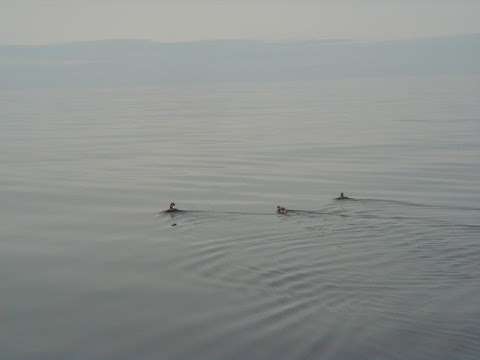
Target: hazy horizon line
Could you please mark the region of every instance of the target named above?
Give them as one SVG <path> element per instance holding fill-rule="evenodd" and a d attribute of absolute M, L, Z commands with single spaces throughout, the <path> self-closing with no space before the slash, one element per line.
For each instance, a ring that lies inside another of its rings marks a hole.
<path fill-rule="evenodd" d="M 254 43 L 277 44 L 315 43 L 369 43 L 373 44 L 378 43 L 384 43 L 410 41 L 444 39 L 461 37 L 480 36 L 480 32 L 463 33 L 429 36 L 407 37 L 387 39 L 365 39 L 343 38 L 321 38 L 299 39 L 283 39 L 279 40 L 267 39 L 237 38 L 217 38 L 198 40 L 172 41 L 163 41 L 145 38 L 106 38 L 91 40 L 78 40 L 35 44 L 17 43 L 0 43 L 0 47 L 26 47 L 30 48 L 54 46 L 60 46 L 78 44 L 87 44 L 105 42 L 141 42 L 164 45 L 187 44 L 210 43 L 235 42 L 249 42 Z"/>

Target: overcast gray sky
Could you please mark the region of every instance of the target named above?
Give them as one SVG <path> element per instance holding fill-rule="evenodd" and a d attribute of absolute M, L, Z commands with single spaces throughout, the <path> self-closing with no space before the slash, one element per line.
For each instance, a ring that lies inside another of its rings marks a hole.
<path fill-rule="evenodd" d="M 480 0 L 0 0 L 0 44 L 39 44 L 101 39 L 132 38 L 150 39 L 165 42 L 217 39 L 232 39 L 292 40 L 341 38 L 356 39 L 391 39 L 474 33 L 480 33 Z"/>

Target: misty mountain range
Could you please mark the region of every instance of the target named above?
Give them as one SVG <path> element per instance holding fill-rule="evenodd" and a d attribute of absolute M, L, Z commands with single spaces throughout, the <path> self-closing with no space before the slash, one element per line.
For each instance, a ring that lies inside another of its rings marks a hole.
<path fill-rule="evenodd" d="M 213 81 L 266 81 L 315 80 L 350 77 L 423 76 L 480 74 L 480 34 L 436 38 L 375 42 L 337 41 L 267 42 L 240 40 L 208 41 L 169 44 L 142 40 L 111 40 L 39 46 L 0 46 L 0 89 L 37 87 L 116 86 L 151 86 L 169 83 L 193 83 Z"/>

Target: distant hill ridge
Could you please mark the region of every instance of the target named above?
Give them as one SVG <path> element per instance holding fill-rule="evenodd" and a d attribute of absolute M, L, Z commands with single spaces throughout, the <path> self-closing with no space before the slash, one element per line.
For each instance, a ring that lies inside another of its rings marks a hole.
<path fill-rule="evenodd" d="M 480 34 L 406 40 L 367 42 L 345 40 L 293 41 L 269 42 L 246 40 L 221 40 L 179 43 L 162 43 L 146 40 L 106 40 L 35 46 L 0 46 L 0 88 L 70 86 L 110 86 L 155 85 L 177 82 L 247 81 L 320 80 L 326 78 L 385 76 L 423 76 L 480 74 Z"/>

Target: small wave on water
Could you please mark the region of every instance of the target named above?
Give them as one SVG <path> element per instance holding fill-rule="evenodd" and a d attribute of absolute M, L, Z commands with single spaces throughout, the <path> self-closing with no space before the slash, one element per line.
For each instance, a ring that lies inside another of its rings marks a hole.
<path fill-rule="evenodd" d="M 160 212 L 156 214 L 156 216 L 166 222 L 173 222 L 175 227 L 179 224 L 192 226 L 210 222 L 214 223 L 233 219 L 236 217 L 250 217 L 269 216 L 276 215 L 271 213 L 236 211 L 226 211 L 204 210 L 179 210 L 175 212 Z"/>

